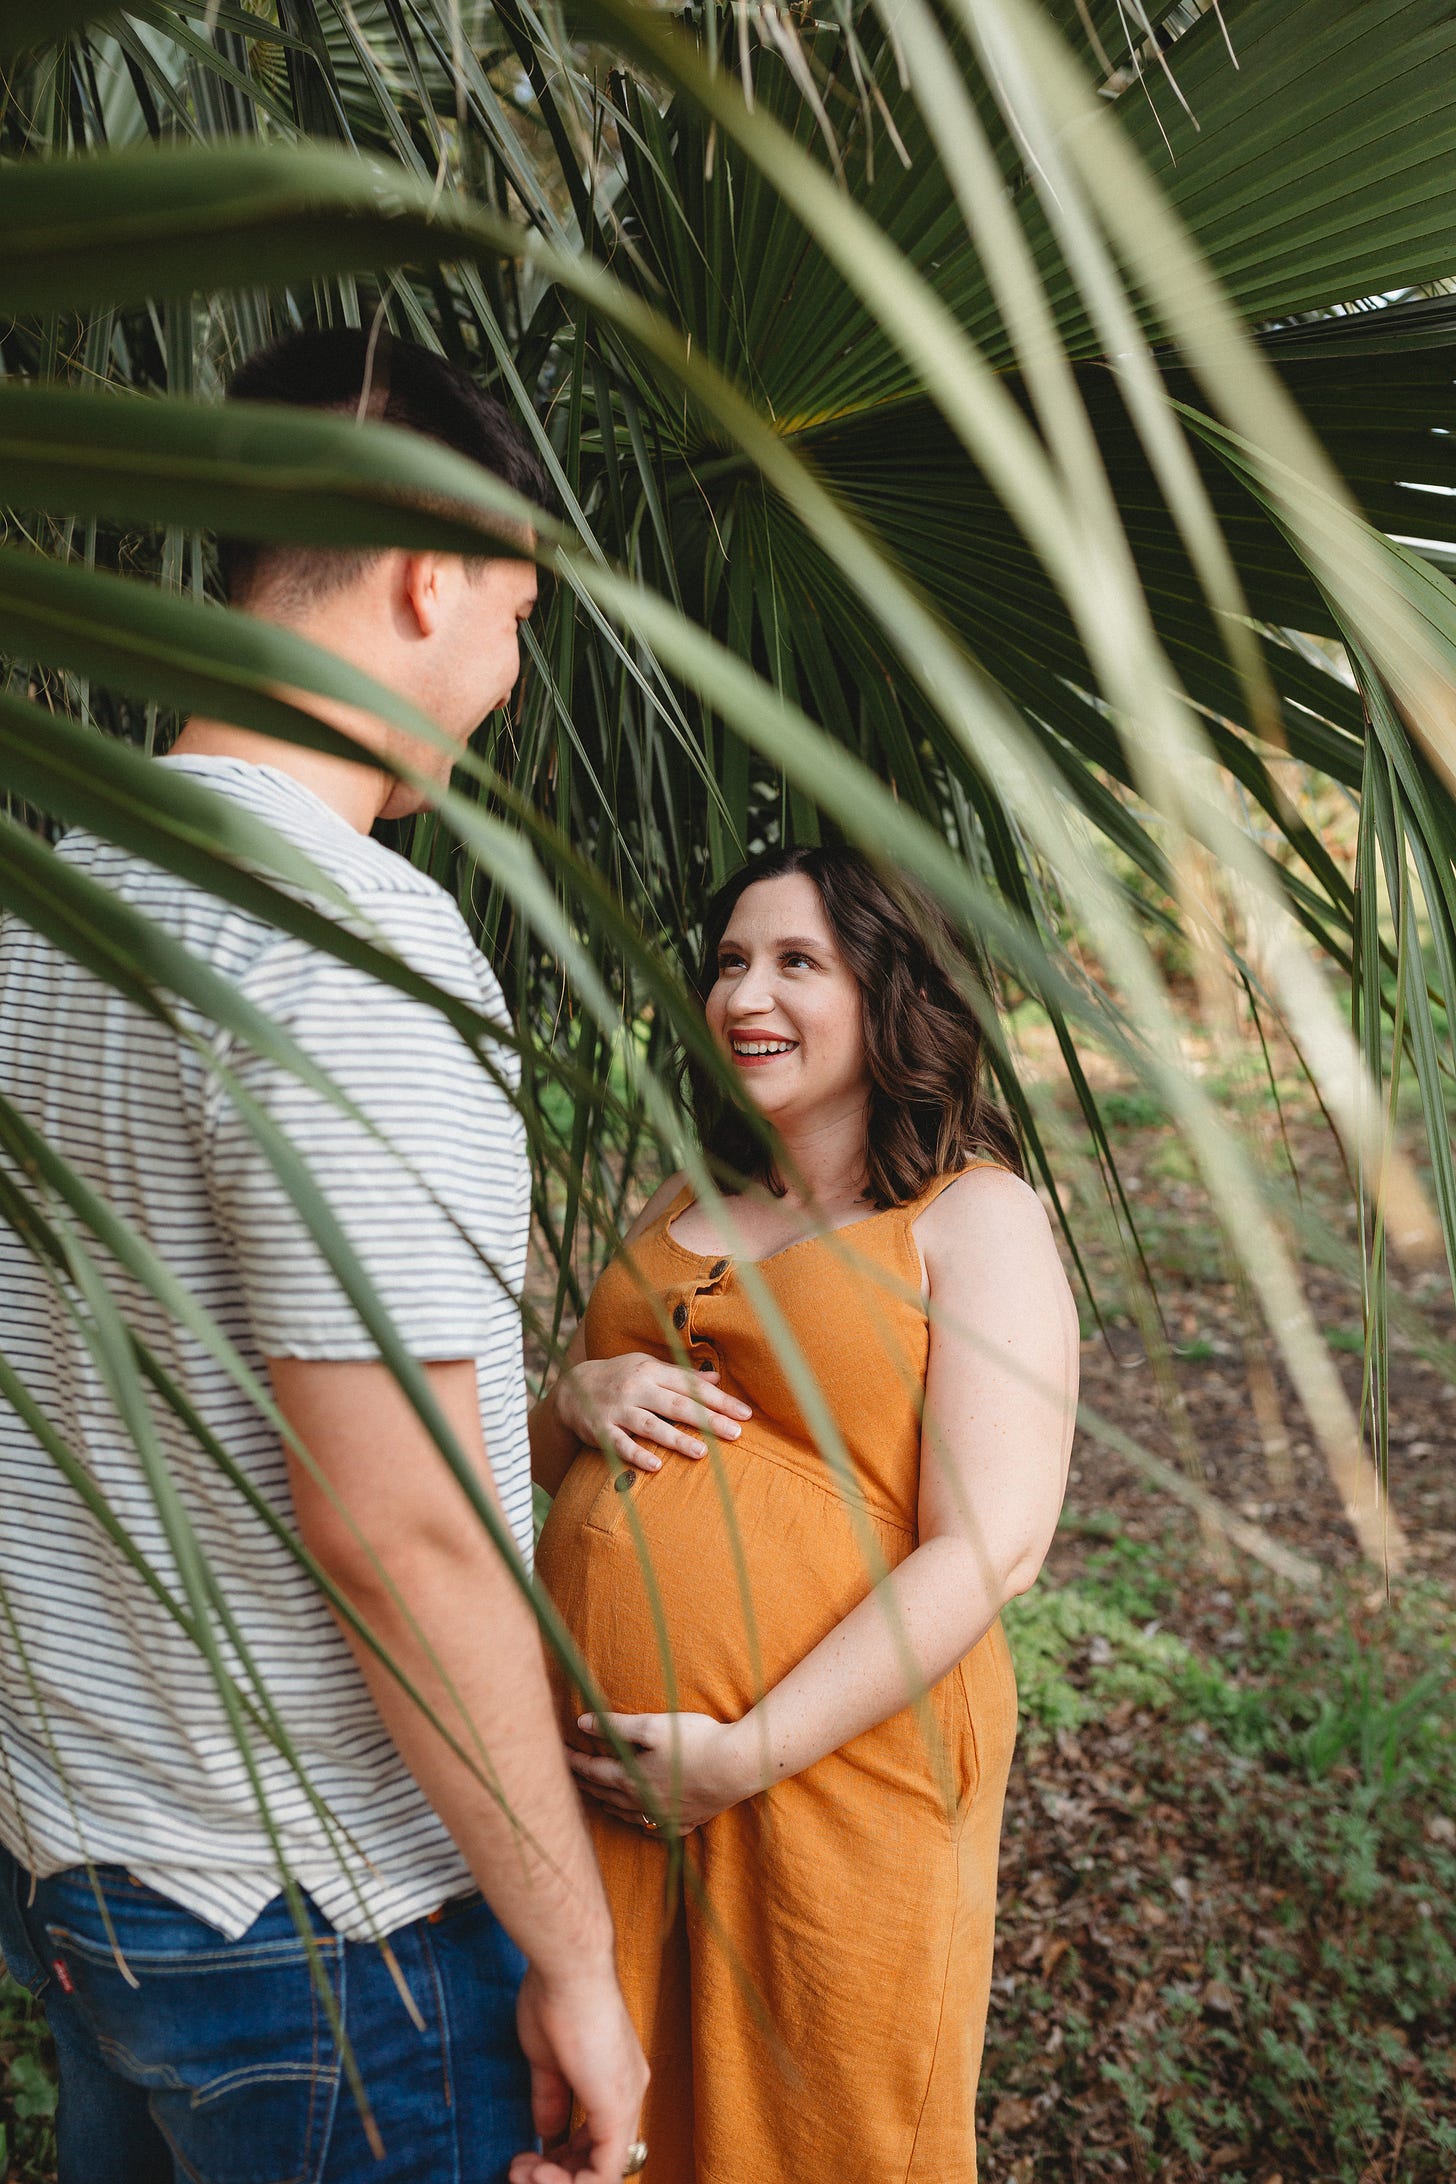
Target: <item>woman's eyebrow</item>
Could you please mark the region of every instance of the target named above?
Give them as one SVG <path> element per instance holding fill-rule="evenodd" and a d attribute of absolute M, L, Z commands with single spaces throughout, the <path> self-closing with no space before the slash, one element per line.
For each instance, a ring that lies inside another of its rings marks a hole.
<path fill-rule="evenodd" d="M 828 945 L 824 940 L 795 936 L 774 939 L 769 945 L 776 951 L 798 950 L 820 954 L 828 953 Z M 730 952 L 743 952 L 745 944 L 726 939 L 719 944 L 719 953 Z"/>

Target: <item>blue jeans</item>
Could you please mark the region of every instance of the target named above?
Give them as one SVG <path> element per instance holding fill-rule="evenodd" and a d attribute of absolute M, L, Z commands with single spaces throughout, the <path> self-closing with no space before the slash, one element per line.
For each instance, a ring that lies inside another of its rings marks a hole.
<path fill-rule="evenodd" d="M 234 1942 L 114 1866 L 97 1868 L 115 1942 L 132 1978 L 121 1972 L 87 1872 L 76 1868 L 37 1882 L 0 1846 L 0 1950 L 13 1977 L 42 1999 L 59 2060 L 59 2184 L 501 2184 L 511 2155 L 534 2146 L 527 2067 L 515 2035 L 514 2010 L 525 1961 L 478 1895 L 391 1933 L 389 1943 L 425 2029 L 412 2022 L 378 1945 L 343 1939 L 309 1903 L 309 1920 L 384 2153 L 374 2152 L 304 1945 L 280 1897 Z"/>

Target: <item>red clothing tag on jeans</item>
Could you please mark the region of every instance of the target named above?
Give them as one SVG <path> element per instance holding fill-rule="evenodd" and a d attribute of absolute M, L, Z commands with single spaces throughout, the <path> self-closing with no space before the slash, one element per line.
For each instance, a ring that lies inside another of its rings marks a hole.
<path fill-rule="evenodd" d="M 53 1962 L 52 1967 L 62 1991 L 69 1996 L 74 1993 L 74 1985 L 64 1960 L 58 1957 Z"/>

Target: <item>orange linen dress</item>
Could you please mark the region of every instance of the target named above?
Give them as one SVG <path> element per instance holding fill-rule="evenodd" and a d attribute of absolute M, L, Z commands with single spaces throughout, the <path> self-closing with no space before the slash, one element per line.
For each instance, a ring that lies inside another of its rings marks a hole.
<path fill-rule="evenodd" d="M 1017 1717 L 1013 1667 L 999 1621 L 919 1709 L 907 1709 L 796 1776 L 713 1819 L 673 1855 L 664 1841 L 591 1807 L 593 1836 L 615 1922 L 621 1984 L 652 2068 L 642 2129 L 650 2147 L 645 2184 L 974 2184 L 974 2109 L 991 1971 L 999 1828 Z M 913 1219 L 952 1179 L 944 1176 L 916 1202 L 787 1247 L 755 1264 L 829 1406 L 853 1475 L 822 1451 L 735 1264 L 685 1249 L 670 1230 L 693 1196 L 688 1189 L 598 1279 L 584 1318 L 590 1358 L 640 1351 L 720 1369 L 723 1385 L 754 1408 L 741 1436 L 696 1462 L 668 1453 L 655 1475 L 621 1468 L 583 1447 L 563 1482 L 539 1544 L 538 1572 L 614 1711 L 697 1711 L 737 1719 L 797 1663 L 916 1545 L 920 1426 L 929 1338 Z M 558 1678 L 563 1734 L 580 1749 L 581 1695 Z"/>

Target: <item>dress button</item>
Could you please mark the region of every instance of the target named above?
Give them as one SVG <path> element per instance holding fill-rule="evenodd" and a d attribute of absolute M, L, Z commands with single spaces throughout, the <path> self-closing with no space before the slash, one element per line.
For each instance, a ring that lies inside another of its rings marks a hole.
<path fill-rule="evenodd" d="M 697 1369 L 703 1373 L 711 1372 L 717 1369 L 717 1363 L 715 1358 L 710 1354 L 698 1360 Z"/>
<path fill-rule="evenodd" d="M 720 1279 L 727 1271 L 731 1262 L 726 1258 L 721 1258 L 711 1267 L 711 1278 L 715 1280 Z"/>
<path fill-rule="evenodd" d="M 674 1327 L 680 1331 L 686 1326 L 688 1315 L 688 1309 L 685 1303 L 680 1302 L 674 1310 L 672 1317 Z"/>
<path fill-rule="evenodd" d="M 634 1469 L 628 1468 L 619 1475 L 615 1482 L 615 1489 L 619 1494 L 628 1491 L 634 1486 L 637 1474 Z"/>

